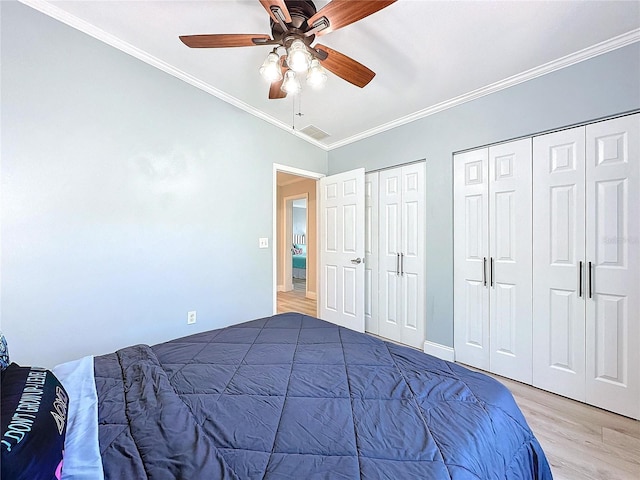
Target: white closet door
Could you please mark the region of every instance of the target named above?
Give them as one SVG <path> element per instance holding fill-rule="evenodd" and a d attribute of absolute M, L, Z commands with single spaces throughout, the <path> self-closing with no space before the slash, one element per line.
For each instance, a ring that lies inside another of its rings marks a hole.
<path fill-rule="evenodd" d="M 490 339 L 491 351 L 490 366 L 492 372 L 530 384 L 532 383 L 532 156 L 532 139 L 529 138 L 489 147 L 489 235 Z"/>
<path fill-rule="evenodd" d="M 379 174 L 376 172 L 365 175 L 365 331 L 375 334 L 379 334 L 378 317 L 378 215 L 378 182 Z"/>
<path fill-rule="evenodd" d="M 488 253 L 488 148 L 454 155 L 454 346 L 456 360 L 488 371 L 490 366 L 489 325 Z"/>
<path fill-rule="evenodd" d="M 585 393 L 585 370 L 584 281 L 580 285 L 581 265 L 585 258 L 584 205 L 585 190 L 584 155 L 584 126 L 534 138 L 533 181 L 533 282 L 533 324 L 534 346 L 533 385 L 572 398 L 584 401 Z M 584 280 L 584 265 L 582 265 L 582 279 Z"/>
<path fill-rule="evenodd" d="M 586 402 L 632 417 L 640 419 L 640 114 L 587 125 L 586 186 L 586 214 L 587 262 L 591 262 L 591 270 L 587 273 L 586 326 L 587 361 L 586 366 Z"/>
<path fill-rule="evenodd" d="M 401 249 L 400 267 L 402 315 L 400 325 L 400 342 L 420 349 L 424 348 L 425 332 L 425 258 L 424 254 L 425 234 L 425 191 L 424 186 L 425 166 L 424 162 L 405 166 L 401 170 L 402 192 Z"/>
<path fill-rule="evenodd" d="M 402 182 L 401 169 L 382 170 L 379 174 L 379 291 L 379 334 L 386 338 L 400 341 L 400 327 L 402 320 L 400 263 L 401 243 L 402 197 Z"/>

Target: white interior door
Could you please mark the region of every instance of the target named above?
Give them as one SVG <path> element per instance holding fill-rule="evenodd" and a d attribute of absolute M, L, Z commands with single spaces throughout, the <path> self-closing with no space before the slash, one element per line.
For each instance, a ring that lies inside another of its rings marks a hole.
<path fill-rule="evenodd" d="M 632 417 L 640 419 L 640 118 L 637 114 L 586 126 L 586 236 L 587 240 L 586 261 L 586 344 L 588 353 L 586 364 L 586 402 Z"/>
<path fill-rule="evenodd" d="M 400 261 L 400 257 L 402 249 L 401 240 L 402 204 L 402 177 L 400 168 L 381 171 L 379 175 L 379 233 L 378 237 L 379 254 L 379 334 L 383 337 L 397 341 L 401 341 L 400 335 L 402 319 Z"/>
<path fill-rule="evenodd" d="M 530 384 L 532 380 L 532 173 L 532 139 L 528 138 L 489 147 L 489 243 L 490 339 L 491 350 L 490 367 L 492 372 Z"/>
<path fill-rule="evenodd" d="M 456 361 L 468 364 L 486 370 L 490 369 L 489 300 L 488 273 L 489 250 L 488 239 L 488 149 L 485 148 L 454 155 L 454 345 Z"/>
<path fill-rule="evenodd" d="M 320 299 L 319 314 L 321 319 L 364 333 L 365 325 L 364 307 L 365 207 L 364 168 L 347 172 L 322 178 L 320 182 L 320 210 L 321 214 L 320 239 Z"/>
<path fill-rule="evenodd" d="M 378 172 L 365 174 L 365 331 L 378 335 L 379 333 L 378 316 L 378 182 L 379 176 Z"/>
<path fill-rule="evenodd" d="M 425 163 L 420 162 L 402 167 L 401 171 L 402 189 L 401 253 L 400 265 L 402 320 L 400 324 L 400 342 L 420 349 L 424 348 L 425 332 L 425 257 L 424 253 L 425 243 L 425 191 L 424 187 Z"/>
<path fill-rule="evenodd" d="M 584 126 L 536 137 L 534 141 L 533 187 L 533 216 L 534 220 L 533 253 L 533 319 L 534 348 L 533 365 L 533 385 L 578 400 L 585 401 L 585 327 L 584 323 L 585 307 L 584 297 L 585 221 L 585 156 Z"/>

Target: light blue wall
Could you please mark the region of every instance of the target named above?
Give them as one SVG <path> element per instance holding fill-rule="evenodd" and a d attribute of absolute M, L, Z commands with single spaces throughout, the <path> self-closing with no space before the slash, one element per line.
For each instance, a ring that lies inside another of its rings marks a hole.
<path fill-rule="evenodd" d="M 293 234 L 306 234 L 306 227 L 307 211 L 306 207 L 293 207 L 292 211 L 293 221 Z"/>
<path fill-rule="evenodd" d="M 360 167 L 368 171 L 426 158 L 427 217 L 426 222 L 426 284 L 427 340 L 449 346 L 453 346 L 453 282 L 452 153 L 458 151 L 523 136 L 640 108 L 640 45 L 636 43 L 507 89 L 329 152 L 329 174 L 337 173 Z"/>
<path fill-rule="evenodd" d="M 2 88 L 0 197 L 1 203 L 1 268 L 0 319 L 15 362 L 49 366 L 84 355 L 108 352 L 133 343 L 152 343 L 272 314 L 272 249 L 258 250 L 258 238 L 272 235 L 272 163 L 282 163 L 282 150 L 296 150 L 296 167 L 323 173 L 327 168 L 328 153 L 146 64 L 23 5 L 1 1 Z M 197 310 L 198 322 L 192 326 L 185 325 L 188 310 Z"/>

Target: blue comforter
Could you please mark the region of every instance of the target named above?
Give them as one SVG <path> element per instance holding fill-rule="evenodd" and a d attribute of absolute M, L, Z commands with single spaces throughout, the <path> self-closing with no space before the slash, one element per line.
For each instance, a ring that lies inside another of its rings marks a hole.
<path fill-rule="evenodd" d="M 424 354 L 300 314 L 283 314 L 175 340 L 152 347 L 139 345 L 94 359 L 99 402 L 100 446 L 106 478 L 263 479 L 552 479 L 546 458 L 508 390 L 492 378 Z"/>

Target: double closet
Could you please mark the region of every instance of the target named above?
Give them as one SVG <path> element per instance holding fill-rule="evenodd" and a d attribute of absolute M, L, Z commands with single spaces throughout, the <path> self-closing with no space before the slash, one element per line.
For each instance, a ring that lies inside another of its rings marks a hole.
<path fill-rule="evenodd" d="M 640 113 L 465 152 L 454 155 L 454 348 L 457 361 L 640 420 Z"/>
<path fill-rule="evenodd" d="M 401 343 L 422 349 L 425 338 L 425 199 L 425 161 L 365 174 L 365 330 Z"/>

